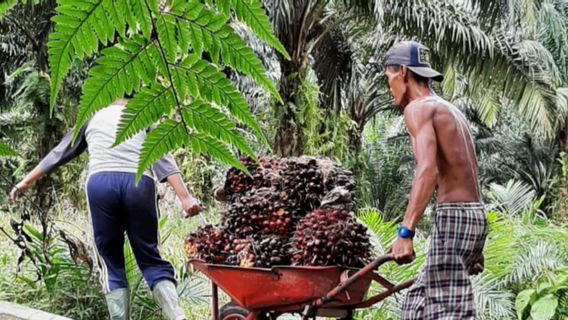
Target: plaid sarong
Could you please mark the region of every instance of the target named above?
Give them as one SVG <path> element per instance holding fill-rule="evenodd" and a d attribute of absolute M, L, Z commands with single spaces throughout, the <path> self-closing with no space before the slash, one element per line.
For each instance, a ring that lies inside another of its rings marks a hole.
<path fill-rule="evenodd" d="M 474 298 L 468 272 L 478 260 L 482 253 L 487 233 L 487 220 L 483 203 L 444 203 L 436 205 L 436 216 L 432 228 L 431 240 L 425 266 L 418 277 L 415 283 L 408 291 L 402 310 L 402 320 L 414 319 L 434 320 L 475 319 Z"/>

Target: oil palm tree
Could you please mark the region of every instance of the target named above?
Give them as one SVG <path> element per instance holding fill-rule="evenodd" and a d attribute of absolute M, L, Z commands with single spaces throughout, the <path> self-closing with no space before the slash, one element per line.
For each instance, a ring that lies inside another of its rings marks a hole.
<path fill-rule="evenodd" d="M 385 51 L 397 40 L 414 38 L 432 48 L 434 66 L 445 71 L 446 79 L 442 87 L 445 95 L 455 99 L 459 79 L 465 79 L 465 93 L 470 101 L 469 105 L 484 123 L 490 126 L 494 125 L 504 104 L 511 103 L 532 128 L 546 136 L 553 136 L 562 126 L 567 108 L 567 98 L 560 69 L 566 66 L 555 63 L 555 57 L 565 57 L 565 50 L 558 46 L 550 48 L 544 45 L 563 43 L 567 33 L 562 15 L 566 9 L 562 1 L 464 1 L 414 0 L 408 1 L 388 0 L 302 1 L 277 0 L 269 2 L 268 7 L 278 36 L 292 56 L 292 61 L 286 62 L 281 58 L 282 74 L 280 82 L 280 94 L 290 105 L 279 106 L 282 115 L 275 141 L 275 149 L 279 154 L 301 153 L 301 141 L 294 141 L 294 122 L 293 97 L 294 80 L 309 66 L 317 71 L 324 98 L 335 98 L 335 103 L 325 103 L 326 110 L 343 98 L 343 105 L 354 110 L 350 113 L 357 124 L 363 125 L 388 103 L 388 95 L 377 98 L 387 88 L 379 75 Z M 558 30 L 553 37 L 541 30 Z M 370 70 L 379 69 L 375 72 L 360 72 Z M 371 85 L 362 86 L 365 82 Z"/>

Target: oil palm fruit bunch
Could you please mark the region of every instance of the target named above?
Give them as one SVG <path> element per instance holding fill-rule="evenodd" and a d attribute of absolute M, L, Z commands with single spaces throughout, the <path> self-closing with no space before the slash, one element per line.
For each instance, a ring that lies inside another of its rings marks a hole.
<path fill-rule="evenodd" d="M 224 263 L 227 258 L 226 245 L 228 240 L 227 238 L 227 234 L 223 232 L 217 227 L 211 225 L 207 225 L 197 229 L 197 231 L 186 236 L 184 244 L 188 259 L 200 259 L 210 263 Z"/>
<path fill-rule="evenodd" d="M 370 242 L 366 232 L 366 228 L 362 225 L 345 210 L 332 208 L 326 209 L 319 209 L 307 215 L 299 221 L 296 227 L 296 231 L 291 240 L 291 261 L 292 265 L 338 265 L 354 267 L 361 267 L 368 263 L 370 259 Z"/>
<path fill-rule="evenodd" d="M 265 234 L 275 234 L 284 236 L 293 231 L 293 217 L 286 203 L 286 195 L 273 187 L 268 188 L 265 187 L 257 189 L 251 189 L 238 198 L 234 198 L 222 220 L 223 228 L 229 232 L 243 236 L 252 236 L 260 233 Z"/>
<path fill-rule="evenodd" d="M 254 265 L 257 267 L 271 267 L 277 265 L 290 265 L 289 245 L 286 238 L 276 235 L 264 235 L 257 238 L 252 244 L 254 259 Z"/>

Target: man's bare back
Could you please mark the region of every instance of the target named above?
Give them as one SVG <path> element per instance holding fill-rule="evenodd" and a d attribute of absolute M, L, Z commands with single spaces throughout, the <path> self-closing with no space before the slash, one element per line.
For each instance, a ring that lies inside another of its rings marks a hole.
<path fill-rule="evenodd" d="M 465 117 L 455 106 L 437 96 L 431 96 L 411 102 L 404 110 L 405 122 L 412 121 L 424 121 L 426 125 L 432 125 L 436 143 L 437 185 L 438 189 L 437 198 L 437 203 L 460 202 L 480 202 L 477 178 L 477 162 L 474 148 Z M 414 154 L 420 153 L 413 137 L 411 131 L 411 138 Z M 424 119 L 415 119 L 418 117 L 424 117 Z"/>

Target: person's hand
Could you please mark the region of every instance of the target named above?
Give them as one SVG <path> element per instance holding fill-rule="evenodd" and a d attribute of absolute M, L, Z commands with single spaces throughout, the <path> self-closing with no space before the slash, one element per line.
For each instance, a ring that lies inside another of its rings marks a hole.
<path fill-rule="evenodd" d="M 203 209 L 199 202 L 194 197 L 190 196 L 182 201 L 182 208 L 184 212 L 186 217 L 192 217 L 198 214 L 203 211 Z"/>
<path fill-rule="evenodd" d="M 414 260 L 415 256 L 413 248 L 413 243 L 412 239 L 402 238 L 398 237 L 391 247 L 390 252 L 392 255 L 395 262 L 400 265 L 410 263 Z"/>
<path fill-rule="evenodd" d="M 9 201 L 12 205 L 15 202 L 18 196 L 24 193 L 28 190 L 29 186 L 29 184 L 25 181 L 21 181 L 10 191 L 9 196 Z"/>
<path fill-rule="evenodd" d="M 220 188 L 215 189 L 213 197 L 214 197 L 214 199 L 220 202 L 225 202 L 227 201 L 227 197 L 225 191 L 226 190 L 222 187 L 218 187 Z"/>
<path fill-rule="evenodd" d="M 476 262 L 472 265 L 468 271 L 469 275 L 476 275 L 482 273 L 484 270 L 484 256 L 485 255 L 481 254 L 480 255 Z"/>

